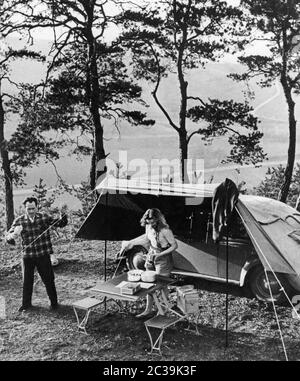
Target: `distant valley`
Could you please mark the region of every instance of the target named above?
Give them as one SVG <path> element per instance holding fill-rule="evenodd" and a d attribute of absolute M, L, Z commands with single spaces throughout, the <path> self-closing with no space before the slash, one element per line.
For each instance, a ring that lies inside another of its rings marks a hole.
<path fill-rule="evenodd" d="M 128 159 L 143 158 L 149 163 L 153 159 L 167 158 L 171 160 L 179 157 L 177 134 L 168 124 L 165 118 L 152 99 L 150 85 L 143 84 L 144 98 L 150 106 L 147 110 L 149 117 L 156 120 L 156 124 L 150 128 L 134 127 L 124 123 L 120 127 L 120 135 L 111 123 L 103 119 L 105 131 L 105 148 L 111 159 L 118 161 L 120 151 L 127 151 Z M 287 152 L 288 137 L 287 118 L 287 109 L 282 92 L 279 85 L 262 90 L 252 82 L 251 86 L 257 96 L 252 103 L 256 114 L 261 120 L 260 128 L 264 133 L 262 144 L 268 155 L 270 165 L 281 163 L 285 164 Z M 241 168 L 238 173 L 233 167 L 221 164 L 228 151 L 228 145 L 224 138 L 217 138 L 212 145 L 205 145 L 199 136 L 194 136 L 191 141 L 189 150 L 190 158 L 203 158 L 206 172 L 205 178 L 209 179 L 214 175 L 214 181 L 221 181 L 226 176 L 230 177 L 235 181 L 246 181 L 248 187 L 254 187 L 263 178 L 267 165 L 261 168 Z M 190 95 L 208 98 L 232 99 L 243 102 L 245 89 L 242 84 L 236 83 L 226 77 L 228 73 L 242 70 L 240 66 L 232 62 L 209 64 L 206 70 L 194 70 L 188 75 Z M 86 158 L 82 161 L 78 161 L 73 157 L 68 157 L 66 149 L 61 154 L 61 158 L 56 164 L 58 170 L 62 177 L 70 184 L 77 184 L 88 179 L 90 159 Z M 178 101 L 177 78 L 173 75 L 164 80 L 158 95 L 160 99 L 174 120 L 178 121 Z M 39 64 L 34 64 L 25 61 L 14 64 L 12 72 L 15 80 L 22 80 L 26 82 L 38 82 L 43 74 L 44 68 Z M 26 181 L 26 188 L 30 189 L 39 182 L 39 178 L 43 178 L 48 186 L 56 186 L 56 173 L 50 164 L 41 163 L 38 167 L 28 170 Z M 10 120 L 7 124 L 7 138 L 15 128 L 16 120 Z M 297 136 L 297 159 L 300 160 L 300 137 Z M 296 110 L 298 121 L 300 118 L 300 98 L 298 98 Z M 200 126 L 189 123 L 189 130 L 192 131 Z M 24 191 L 19 190 L 16 194 L 23 198 Z M 47 44 L 41 42 L 41 48 L 45 50 Z"/>

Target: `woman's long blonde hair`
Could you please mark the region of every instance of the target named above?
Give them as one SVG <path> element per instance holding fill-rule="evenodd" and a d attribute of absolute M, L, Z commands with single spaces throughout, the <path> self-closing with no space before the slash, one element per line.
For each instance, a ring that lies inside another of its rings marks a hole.
<path fill-rule="evenodd" d="M 155 222 L 154 229 L 158 232 L 164 228 L 169 228 L 169 225 L 168 225 L 164 216 L 160 210 L 156 208 L 151 208 L 146 211 L 141 219 L 140 224 L 141 222 L 141 226 L 146 226 L 148 218 L 149 219 L 154 219 L 156 223 Z"/>

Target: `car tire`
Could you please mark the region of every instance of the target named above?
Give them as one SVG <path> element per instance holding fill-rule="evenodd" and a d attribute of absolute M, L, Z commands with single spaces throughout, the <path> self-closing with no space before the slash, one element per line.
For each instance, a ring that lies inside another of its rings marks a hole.
<path fill-rule="evenodd" d="M 126 253 L 126 263 L 129 270 L 136 269 L 146 270 L 145 269 L 145 259 L 147 252 L 148 252 L 146 248 L 140 245 L 136 245 Z"/>
<path fill-rule="evenodd" d="M 270 293 L 264 268 L 261 266 L 254 267 L 249 275 L 248 281 L 249 287 L 253 295 L 258 299 L 265 302 L 272 302 L 272 296 L 275 303 L 280 304 L 284 304 L 287 300 L 287 299 L 279 284 L 271 271 L 267 273 L 272 293 L 271 297 Z M 288 296 L 291 291 L 291 287 L 286 279 L 280 274 L 276 273 L 276 276 L 280 282 Z"/>

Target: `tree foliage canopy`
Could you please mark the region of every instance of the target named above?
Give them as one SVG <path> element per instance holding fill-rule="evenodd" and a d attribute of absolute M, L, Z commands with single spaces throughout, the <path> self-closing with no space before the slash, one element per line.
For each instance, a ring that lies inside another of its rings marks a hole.
<path fill-rule="evenodd" d="M 68 130 L 72 131 L 79 130 L 79 137 L 86 133 L 90 135 L 85 141 L 88 145 L 78 141 L 78 137 L 71 140 L 76 146 L 73 152 L 87 154 L 92 154 L 91 165 L 91 186 L 94 187 L 97 168 L 96 163 L 106 157 L 104 145 L 104 125 L 101 119 L 110 119 L 119 129 L 119 121 L 123 119 L 134 125 L 152 125 L 155 121 L 147 119 L 145 111 L 140 108 L 145 105 L 141 97 L 141 88 L 130 76 L 125 63 L 126 55 L 126 50 L 120 46 L 111 42 L 106 38 L 108 29 L 116 23 L 115 14 L 110 8 L 112 4 L 116 8 L 122 6 L 122 1 L 118 3 L 112 0 L 107 2 L 101 2 L 94 0 L 64 0 L 60 1 L 34 0 L 21 1 L 15 0 L 5 0 L 4 10 L 5 22 L 1 23 L 0 30 L 4 37 L 16 32 L 27 35 L 29 41 L 33 41 L 33 32 L 42 29 L 53 30 L 53 43 L 49 53 L 47 61 L 48 67 L 43 90 L 39 95 L 37 113 L 42 107 L 42 113 L 50 119 L 46 122 L 36 116 L 44 131 L 47 127 L 62 132 L 66 135 Z M 50 117 L 52 112 L 56 113 L 55 117 Z M 140 107 L 136 107 L 136 103 L 141 103 Z M 45 105 L 40 105 L 43 100 Z"/>
<path fill-rule="evenodd" d="M 260 41 L 264 41 L 267 48 L 264 55 L 260 54 L 248 54 L 239 58 L 240 62 L 248 66 L 248 72 L 241 75 L 236 75 L 235 78 L 240 79 L 245 79 L 257 77 L 259 84 L 263 87 L 271 86 L 276 79 L 280 79 L 286 77 L 288 87 L 296 94 L 299 94 L 300 88 L 300 56 L 299 52 L 300 46 L 300 5 L 297 1 L 291 0 L 270 0 L 257 1 L 243 0 L 241 5 L 245 6 L 249 13 L 249 24 L 257 29 L 253 33 L 252 39 L 249 42 L 255 43 Z"/>
<path fill-rule="evenodd" d="M 296 0 L 264 0 L 262 1 L 242 0 L 241 4 L 248 13 L 248 25 L 253 28 L 253 38 L 249 42 L 254 42 L 263 41 L 266 47 L 265 54 L 245 54 L 239 58 L 240 62 L 247 66 L 247 71 L 242 74 L 234 74 L 232 77 L 238 80 L 247 80 L 250 78 L 256 78 L 258 83 L 262 87 L 268 87 L 274 84 L 274 81 L 279 81 L 282 87 L 288 109 L 287 123 L 289 131 L 289 145 L 283 183 L 278 198 L 284 202 L 287 200 L 288 194 L 292 179 L 295 160 L 296 144 L 296 128 L 297 122 L 295 114 L 295 96 L 299 95 L 300 91 L 300 3 Z"/>
<path fill-rule="evenodd" d="M 246 100 L 245 103 L 206 98 L 203 94 L 191 94 L 188 88 L 187 72 L 196 68 L 205 69 L 207 63 L 218 61 L 224 54 L 229 53 L 241 48 L 249 38 L 248 34 L 250 30 L 241 10 L 227 5 L 226 1 L 186 0 L 182 1 L 169 0 L 162 2 L 153 2 L 143 10 L 127 10 L 122 16 L 124 28 L 120 41 L 131 49 L 132 55 L 133 70 L 136 77 L 152 82 L 154 87 L 152 93 L 157 104 L 167 119 L 171 127 L 178 132 L 182 149 L 184 142 L 188 144 L 194 135 L 200 135 L 203 140 L 211 142 L 215 137 L 228 135 L 228 141 L 232 148 L 226 160 L 240 164 L 247 163 L 257 163 L 263 161 L 266 155 L 259 143 L 262 135 L 258 128 L 258 120 L 251 113 L 252 109 Z M 172 74 L 177 74 L 180 103 L 177 120 L 160 100 L 157 92 L 162 83 L 162 79 Z"/>
<path fill-rule="evenodd" d="M 257 187 L 254 188 L 255 193 L 260 196 L 269 197 L 274 199 L 278 199 L 278 195 L 280 191 L 284 178 L 285 167 L 281 165 L 277 167 L 272 167 L 268 168 L 265 178 L 260 183 Z M 299 196 L 300 182 L 300 165 L 298 162 L 295 167 L 291 183 L 290 191 L 287 199 L 287 203 L 293 207 L 295 207 L 297 200 Z"/>

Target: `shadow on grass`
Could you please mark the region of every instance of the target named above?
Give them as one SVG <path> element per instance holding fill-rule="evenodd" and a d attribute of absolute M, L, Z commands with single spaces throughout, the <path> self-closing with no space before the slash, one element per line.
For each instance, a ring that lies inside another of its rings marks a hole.
<path fill-rule="evenodd" d="M 100 358 L 107 358 L 111 355 L 114 359 L 131 360 L 194 360 L 224 360 L 228 361 L 245 360 L 284 360 L 284 355 L 279 337 L 262 337 L 255 332 L 235 332 L 229 327 L 226 343 L 226 331 L 221 327 L 213 327 L 208 324 L 198 324 L 199 336 L 195 331 L 187 330 L 188 326 L 187 322 L 181 322 L 167 329 L 163 337 L 162 356 L 158 354 L 150 354 L 150 342 L 144 325 L 144 321 L 136 318 L 132 313 L 121 313 L 113 306 L 106 309 L 102 307 L 91 313 L 87 329 L 88 335 L 83 334 L 77 330 L 77 324 L 72 305 L 63 305 L 56 311 L 50 311 L 45 307 L 36 307 L 26 314 L 27 319 L 49 328 L 57 330 L 57 337 L 68 340 L 70 347 L 76 348 L 78 356 L 91 356 L 97 353 Z M 286 344 L 290 359 L 296 359 L 300 344 L 291 340 Z M 48 349 L 53 353 L 53 348 Z M 66 333 L 62 335 L 63 329 Z"/>
<path fill-rule="evenodd" d="M 227 341 L 226 338 L 226 330 L 198 324 L 199 335 L 195 332 L 187 331 L 187 323 L 183 322 L 179 323 L 175 326 L 168 328 L 163 336 L 162 355 L 155 353 L 150 353 L 150 342 L 144 326 L 144 322 L 130 315 L 123 316 L 118 314 L 108 314 L 93 321 L 88 330 L 89 334 L 96 338 L 104 337 L 111 342 L 112 348 L 116 355 L 121 352 L 124 360 L 124 353 L 128 353 L 128 359 L 139 360 L 141 355 L 146 355 L 146 360 L 156 359 L 167 360 L 213 360 L 217 359 L 226 360 L 266 360 L 271 359 L 284 360 L 284 356 L 279 338 L 264 338 L 258 337 L 255 333 L 227 331 Z"/>
<path fill-rule="evenodd" d="M 66 275 L 71 274 L 71 275 L 80 274 L 86 274 L 87 276 L 96 275 L 104 276 L 105 272 L 105 268 L 103 260 L 86 260 L 72 259 L 60 259 L 59 265 L 54 268 L 55 274 L 62 274 Z M 107 275 L 110 275 L 114 273 L 116 266 L 112 260 L 108 259 L 107 261 L 106 270 Z"/>

